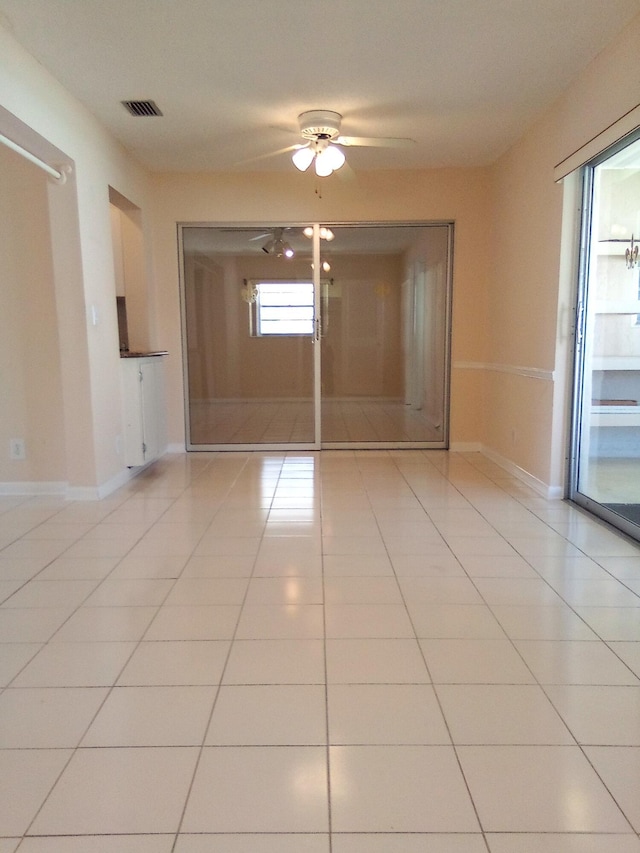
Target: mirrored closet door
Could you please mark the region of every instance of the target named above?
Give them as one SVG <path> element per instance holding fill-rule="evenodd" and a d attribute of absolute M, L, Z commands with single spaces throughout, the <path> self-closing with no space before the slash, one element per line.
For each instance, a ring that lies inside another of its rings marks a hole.
<path fill-rule="evenodd" d="M 447 447 L 449 337 L 452 237 L 451 224 L 365 225 L 314 225 L 225 226 L 181 225 L 183 345 L 188 449 L 218 449 L 352 447 Z"/>

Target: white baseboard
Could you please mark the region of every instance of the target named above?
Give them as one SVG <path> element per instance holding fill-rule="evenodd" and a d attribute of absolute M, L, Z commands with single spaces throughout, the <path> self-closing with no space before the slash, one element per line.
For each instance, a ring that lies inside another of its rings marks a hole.
<path fill-rule="evenodd" d="M 67 482 L 8 482 L 0 483 L 0 496 L 29 496 L 33 497 L 46 495 L 63 497 L 67 500 L 74 501 L 97 501 L 106 497 L 124 485 L 137 475 L 141 469 L 125 469 L 105 483 L 95 486 L 72 486 Z"/>
<path fill-rule="evenodd" d="M 482 447 L 480 452 L 490 460 L 545 498 L 554 500 L 563 499 L 564 496 L 562 487 L 548 485 L 524 469 L 514 463 L 510 460 L 487 447 Z"/>
<path fill-rule="evenodd" d="M 76 487 L 67 485 L 65 492 L 65 496 L 68 500 L 81 501 L 98 501 L 108 496 L 131 480 L 136 475 L 137 471 L 129 469 L 125 469 L 106 482 L 97 486 Z"/>
<path fill-rule="evenodd" d="M 178 443 L 170 443 L 167 447 L 165 452 L 169 454 L 179 454 L 186 453 L 186 449 L 184 444 Z"/>
<path fill-rule="evenodd" d="M 55 481 L 47 482 L 43 481 L 37 482 L 0 482 L 0 496 L 27 496 L 50 495 L 65 495 L 68 483 Z"/>
<path fill-rule="evenodd" d="M 82 501 L 95 501 L 103 499 L 125 485 L 149 466 L 143 466 L 135 469 L 124 469 L 108 481 L 98 486 L 71 486 L 66 482 L 61 481 L 45 482 L 0 482 L 0 496 L 24 496 L 55 495 L 64 496 L 67 500 Z M 563 488 L 559 486 L 550 486 L 534 476 L 510 460 L 478 442 L 453 442 L 448 449 L 452 452 L 463 453 L 479 452 L 507 472 L 531 488 L 546 499 L 558 500 L 564 498 Z M 181 443 L 169 444 L 165 453 L 181 454 L 187 452 Z"/>
<path fill-rule="evenodd" d="M 450 445 L 450 452 L 466 453 L 479 452 L 508 473 L 528 486 L 544 498 L 552 500 L 560 500 L 564 498 L 564 491 L 562 486 L 550 486 L 500 454 L 478 442 L 457 442 Z"/>

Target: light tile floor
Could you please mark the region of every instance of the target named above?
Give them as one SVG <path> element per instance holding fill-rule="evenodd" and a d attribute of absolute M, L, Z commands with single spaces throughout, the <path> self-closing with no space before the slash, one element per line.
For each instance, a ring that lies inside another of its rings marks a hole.
<path fill-rule="evenodd" d="M 170 455 L 99 504 L 71 503 L 55 498 L 0 498 L 0 853 L 447 853 L 640 853 L 640 548 L 564 502 L 547 502 L 479 455 L 432 451 L 211 454 Z"/>

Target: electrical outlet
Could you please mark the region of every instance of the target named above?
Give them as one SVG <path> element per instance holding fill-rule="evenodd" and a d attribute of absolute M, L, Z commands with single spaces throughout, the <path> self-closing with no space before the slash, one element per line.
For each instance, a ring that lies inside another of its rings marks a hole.
<path fill-rule="evenodd" d="M 9 457 L 13 460 L 26 460 L 26 451 L 24 439 L 15 438 L 9 440 Z"/>

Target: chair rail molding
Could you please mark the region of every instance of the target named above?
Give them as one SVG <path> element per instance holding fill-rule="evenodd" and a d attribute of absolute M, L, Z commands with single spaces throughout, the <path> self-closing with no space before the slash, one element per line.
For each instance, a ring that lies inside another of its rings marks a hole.
<path fill-rule="evenodd" d="M 556 371 L 532 367 L 490 363 L 459 361 L 455 361 L 452 365 L 453 369 L 466 370 L 479 370 L 502 373 L 521 376 L 534 379 L 553 382 L 556 378 Z"/>

